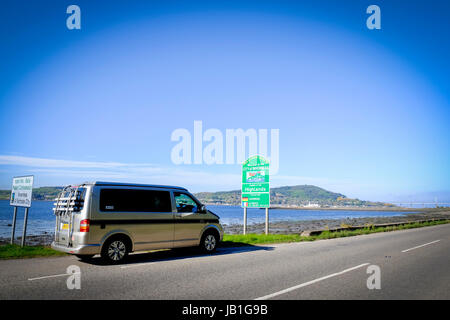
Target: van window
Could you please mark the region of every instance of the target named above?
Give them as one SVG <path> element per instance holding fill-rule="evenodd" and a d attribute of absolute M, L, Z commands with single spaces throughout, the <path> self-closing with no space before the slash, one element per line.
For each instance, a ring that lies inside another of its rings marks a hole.
<path fill-rule="evenodd" d="M 175 192 L 174 191 L 174 195 L 176 204 L 177 212 L 185 213 L 186 212 L 194 212 L 194 213 L 198 211 L 198 206 L 197 202 L 192 199 L 189 195 L 183 193 Z"/>
<path fill-rule="evenodd" d="M 143 190 L 128 189 L 102 189 L 100 192 L 100 210 L 108 212 L 172 212 L 170 193 L 169 191 Z"/>

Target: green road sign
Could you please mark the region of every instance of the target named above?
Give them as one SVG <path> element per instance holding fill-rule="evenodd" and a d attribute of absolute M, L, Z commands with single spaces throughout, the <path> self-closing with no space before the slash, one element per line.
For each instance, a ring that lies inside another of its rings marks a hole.
<path fill-rule="evenodd" d="M 263 156 L 252 156 L 243 163 L 242 168 L 242 197 L 241 199 L 242 207 L 255 208 L 268 208 L 270 204 L 269 169 L 269 163 Z"/>

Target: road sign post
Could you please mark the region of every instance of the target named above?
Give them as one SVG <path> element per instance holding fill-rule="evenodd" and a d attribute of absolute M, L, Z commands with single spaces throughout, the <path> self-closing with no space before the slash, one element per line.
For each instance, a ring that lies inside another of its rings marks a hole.
<path fill-rule="evenodd" d="M 17 212 L 17 208 L 18 207 L 14 206 L 13 222 L 12 225 L 12 231 L 10 243 L 12 244 L 14 243 L 15 233 L 16 220 Z"/>
<path fill-rule="evenodd" d="M 267 235 L 269 232 L 269 212 L 268 208 L 265 208 L 265 234 Z"/>
<path fill-rule="evenodd" d="M 241 203 L 244 210 L 244 234 L 246 233 L 247 225 L 247 208 L 266 208 L 266 220 L 265 233 L 268 234 L 268 225 L 269 221 L 268 210 L 270 206 L 270 197 L 269 174 L 269 162 L 262 156 L 257 155 L 249 158 L 242 164 L 242 182 Z"/>
<path fill-rule="evenodd" d="M 247 207 L 244 207 L 244 218 L 243 229 L 243 233 L 245 236 L 247 229 Z"/>
<path fill-rule="evenodd" d="M 28 213 L 29 209 L 27 206 L 25 209 L 24 222 L 23 227 L 23 231 L 21 243 L 21 247 L 24 247 L 25 243 L 26 233 L 28 217 Z"/>
<path fill-rule="evenodd" d="M 21 245 L 22 247 L 25 245 L 26 231 L 28 218 L 29 208 L 31 207 L 32 197 L 32 192 L 34 176 L 24 176 L 22 177 L 14 177 L 12 185 L 10 201 L 10 205 L 14 207 L 14 212 L 12 228 L 11 240 L 11 244 L 15 243 L 14 242 L 17 211 L 17 207 L 25 207 L 25 211 L 24 222 Z"/>

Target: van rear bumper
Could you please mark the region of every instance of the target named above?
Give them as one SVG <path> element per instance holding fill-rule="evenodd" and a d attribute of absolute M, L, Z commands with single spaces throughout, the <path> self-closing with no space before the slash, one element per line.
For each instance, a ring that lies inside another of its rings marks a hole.
<path fill-rule="evenodd" d="M 73 254 L 80 255 L 87 254 L 85 255 L 95 254 L 99 254 L 101 248 L 100 244 L 94 244 L 82 245 L 74 247 L 69 247 L 57 244 L 58 243 L 52 242 L 51 247 L 52 249 L 63 252 Z"/>

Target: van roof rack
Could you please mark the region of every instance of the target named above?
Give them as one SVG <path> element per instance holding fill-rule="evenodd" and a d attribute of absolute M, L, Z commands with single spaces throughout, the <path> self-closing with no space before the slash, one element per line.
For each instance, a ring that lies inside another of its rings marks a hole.
<path fill-rule="evenodd" d="M 186 188 L 175 186 L 160 185 L 144 184 L 129 183 L 111 182 L 97 181 L 93 181 L 95 182 L 86 182 L 81 185 L 87 185 L 108 186 L 119 186 L 140 187 L 146 187 L 157 188 L 172 189 L 176 189 L 185 191 L 189 191 Z"/>

